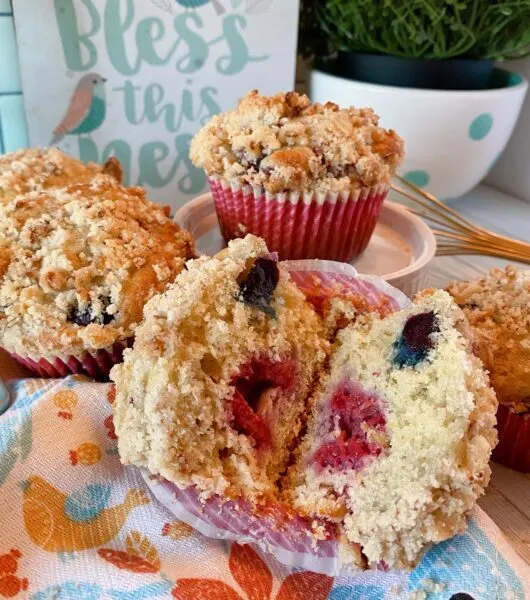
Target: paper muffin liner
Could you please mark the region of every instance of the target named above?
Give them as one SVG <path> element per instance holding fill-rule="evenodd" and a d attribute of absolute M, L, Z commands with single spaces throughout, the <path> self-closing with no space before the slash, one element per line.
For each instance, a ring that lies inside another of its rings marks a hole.
<path fill-rule="evenodd" d="M 151 475 L 146 469 L 141 469 L 142 475 L 155 497 L 178 518 L 208 537 L 233 540 L 242 543 L 253 543 L 265 552 L 273 554 L 278 561 L 291 567 L 299 567 L 331 576 L 350 571 L 353 567 L 343 564 L 339 552 L 336 530 L 328 522 L 305 518 L 278 503 L 270 503 L 255 510 L 246 500 L 225 501 L 217 495 L 204 501 L 195 487 L 179 489 L 176 485 L 158 476 Z M 376 311 L 381 305 L 388 306 L 390 312 L 404 308 L 410 304 L 410 300 L 400 291 L 375 276 L 360 276 L 351 265 L 331 261 L 313 260 L 287 261 L 280 264 L 289 271 L 291 278 L 317 308 L 328 298 L 339 296 L 351 298 L 353 294 L 363 296 Z M 318 536 L 314 535 L 317 528 Z"/>
<path fill-rule="evenodd" d="M 248 232 L 262 237 L 270 250 L 279 252 L 281 259 L 323 259 L 348 262 L 363 252 L 369 243 L 389 188 L 387 184 L 353 190 L 349 193 L 286 193 L 274 194 L 249 186 L 241 186 L 216 177 L 210 177 L 209 181 L 222 235 L 226 241 L 245 236 Z"/>
<path fill-rule="evenodd" d="M 492 454 L 492 460 L 515 470 L 525 473 L 530 473 L 530 414 L 518 414 L 511 410 L 509 406 L 500 403 L 497 413 L 497 423 L 499 442 Z"/>
<path fill-rule="evenodd" d="M 42 358 L 24 357 L 14 353 L 9 353 L 16 361 L 37 375 L 44 378 L 61 378 L 73 374 L 87 375 L 95 380 L 102 381 L 108 380 L 108 376 L 112 367 L 122 361 L 123 353 L 126 348 L 132 345 L 132 338 L 124 341 L 118 341 L 112 347 L 91 352 L 87 351 L 79 356 L 56 357 L 53 361 Z"/>

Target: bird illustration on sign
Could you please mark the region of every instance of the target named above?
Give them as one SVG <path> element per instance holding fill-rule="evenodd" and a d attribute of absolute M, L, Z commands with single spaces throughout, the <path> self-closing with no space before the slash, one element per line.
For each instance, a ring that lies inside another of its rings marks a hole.
<path fill-rule="evenodd" d="M 61 142 L 66 135 L 78 135 L 91 133 L 100 127 L 105 120 L 106 112 L 106 105 L 104 85 L 106 79 L 100 75 L 95 73 L 90 73 L 81 78 L 76 87 L 69 104 L 68 108 L 64 117 L 60 123 L 53 132 L 53 137 L 49 145 L 55 145 Z"/>

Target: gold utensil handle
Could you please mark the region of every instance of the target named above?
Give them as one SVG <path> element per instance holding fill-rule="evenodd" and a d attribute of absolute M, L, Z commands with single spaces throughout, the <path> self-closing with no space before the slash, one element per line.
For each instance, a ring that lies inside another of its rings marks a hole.
<path fill-rule="evenodd" d="M 476 224 L 469 220 L 428 192 L 399 176 L 395 176 L 400 183 L 404 185 L 405 189 L 395 184 L 391 186 L 394 191 L 414 204 L 414 208 L 406 207 L 429 223 L 438 241 L 437 255 L 442 256 L 464 254 L 470 254 L 492 256 L 520 262 L 530 265 L 530 243 L 500 235 Z"/>

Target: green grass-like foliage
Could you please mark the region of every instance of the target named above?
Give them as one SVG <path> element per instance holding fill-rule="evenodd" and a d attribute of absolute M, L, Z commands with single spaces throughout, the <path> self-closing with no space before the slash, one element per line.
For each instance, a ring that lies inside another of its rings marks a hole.
<path fill-rule="evenodd" d="M 459 57 L 500 60 L 510 58 L 519 58 L 530 54 L 530 0 L 501 1 L 497 0 L 302 0 L 300 48 L 306 56 L 329 57 L 339 50 L 373 52 L 396 56 L 432 59 L 446 59 Z"/>

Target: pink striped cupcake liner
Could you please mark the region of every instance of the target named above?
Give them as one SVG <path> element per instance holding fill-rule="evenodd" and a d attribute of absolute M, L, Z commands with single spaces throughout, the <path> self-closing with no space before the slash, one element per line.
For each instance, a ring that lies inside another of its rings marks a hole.
<path fill-rule="evenodd" d="M 300 516 L 279 503 L 270 502 L 255 509 L 245 500 L 226 501 L 217 496 L 204 500 L 197 489 L 192 486 L 182 490 L 162 477 L 150 474 L 146 469 L 141 469 L 142 476 L 156 498 L 178 518 L 208 537 L 255 544 L 263 551 L 273 554 L 279 562 L 292 567 L 298 567 L 332 576 L 348 571 L 348 567 L 344 567 L 339 555 L 336 531 L 329 523 Z M 359 295 L 366 299 L 368 305 L 376 309 L 382 305 L 388 306 L 390 312 L 406 307 L 411 302 L 402 292 L 376 277 L 359 275 L 351 265 L 330 261 L 310 260 L 280 262 L 282 267 L 288 270 L 292 279 L 316 307 L 330 297 Z M 315 526 L 319 531 L 319 535 L 315 536 Z"/>
<path fill-rule="evenodd" d="M 304 259 L 322 259 L 349 262 L 364 251 L 370 240 L 389 188 L 385 185 L 363 188 L 347 193 L 308 194 L 292 193 L 271 194 L 260 189 L 232 184 L 220 178 L 209 177 L 210 184 L 222 235 L 226 241 L 251 233 L 263 238 L 270 250 L 279 252 L 281 260 Z"/>
<path fill-rule="evenodd" d="M 57 357 L 53 360 L 49 360 L 42 358 L 23 357 L 14 353 L 10 353 L 13 358 L 19 363 L 40 377 L 47 378 L 61 378 L 73 374 L 79 374 L 86 375 L 98 381 L 104 381 L 108 380 L 108 376 L 111 369 L 114 365 L 122 361 L 123 353 L 126 348 L 132 345 L 132 338 L 124 341 L 116 342 L 111 348 L 98 350 L 93 352 L 86 352 L 80 356 Z"/>
<path fill-rule="evenodd" d="M 499 441 L 492 454 L 492 460 L 515 470 L 525 473 L 530 473 L 530 413 L 524 414 L 518 414 L 511 410 L 509 406 L 503 404 L 499 404 L 497 415 L 497 425 Z"/>
<path fill-rule="evenodd" d="M 311 524 L 317 525 L 316 520 L 310 520 L 292 513 L 278 503 L 263 507 L 257 513 L 246 501 L 223 501 L 218 495 L 202 501 L 198 491 L 192 487 L 182 490 L 172 483 L 160 477 L 153 476 L 146 469 L 141 469 L 141 474 L 154 496 L 176 517 L 209 538 L 235 541 L 242 544 L 248 543 L 257 545 L 263 551 L 274 555 L 277 560 L 283 564 L 325 574 L 338 574 L 341 568 L 338 552 L 336 532 L 326 523 L 317 523 L 324 528 L 324 539 L 316 539 Z"/>

